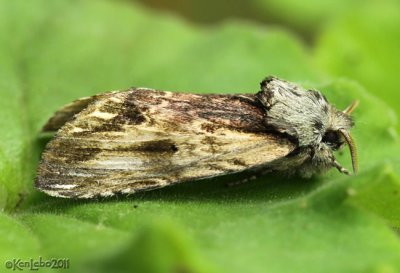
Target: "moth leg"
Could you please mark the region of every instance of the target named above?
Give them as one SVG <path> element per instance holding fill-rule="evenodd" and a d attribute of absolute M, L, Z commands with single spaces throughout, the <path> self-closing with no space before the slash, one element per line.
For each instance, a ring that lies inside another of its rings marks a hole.
<path fill-rule="evenodd" d="M 325 165 L 330 167 L 331 166 L 336 168 L 339 172 L 347 175 L 351 175 L 351 173 L 338 162 L 330 149 L 324 149 L 324 152 L 327 154 L 324 156 L 325 160 Z"/>
<path fill-rule="evenodd" d="M 256 174 L 258 175 L 252 175 L 243 179 L 235 180 L 237 181 L 228 182 L 227 181 L 226 186 L 231 187 L 237 186 L 240 185 L 247 183 L 256 179 L 260 176 L 262 175 L 260 174 Z"/>
<path fill-rule="evenodd" d="M 336 167 L 338 171 L 347 175 L 351 175 L 349 171 L 345 168 L 333 157 L 332 159 L 332 163 L 334 167 Z"/>

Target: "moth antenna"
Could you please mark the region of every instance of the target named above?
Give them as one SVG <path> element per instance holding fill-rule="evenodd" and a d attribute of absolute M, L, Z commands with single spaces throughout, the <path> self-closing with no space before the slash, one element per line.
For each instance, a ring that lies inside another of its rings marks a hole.
<path fill-rule="evenodd" d="M 338 131 L 344 138 L 349 147 L 351 156 L 353 170 L 354 174 L 357 174 L 358 170 L 358 158 L 357 149 L 354 141 L 351 135 L 346 131 L 342 129 L 339 129 Z"/>
<path fill-rule="evenodd" d="M 343 109 L 343 113 L 347 114 L 348 115 L 349 115 L 356 109 L 359 104 L 359 102 L 360 101 L 357 100 L 353 101 L 344 111 Z"/>

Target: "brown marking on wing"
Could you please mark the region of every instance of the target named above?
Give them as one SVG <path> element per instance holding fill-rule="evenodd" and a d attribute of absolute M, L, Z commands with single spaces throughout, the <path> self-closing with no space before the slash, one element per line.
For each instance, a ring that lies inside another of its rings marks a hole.
<path fill-rule="evenodd" d="M 178 149 L 175 143 L 171 140 L 168 139 L 164 140 L 157 140 L 145 142 L 138 147 L 137 146 L 136 151 L 148 153 L 174 153 L 178 151 Z"/>
<path fill-rule="evenodd" d="M 258 101 L 254 95 L 242 94 L 244 95 L 217 95 L 211 94 L 199 95 L 180 93 L 160 92 L 152 90 L 142 89 L 137 90 L 132 90 L 132 97 L 141 105 L 146 106 L 151 109 L 150 113 L 157 114 L 163 113 L 165 118 L 163 121 L 168 123 L 166 129 L 169 130 L 177 126 L 181 126 L 194 120 L 203 120 L 208 122 L 203 123 L 199 129 L 202 129 L 211 132 L 221 128 L 225 128 L 233 130 L 238 130 L 246 132 L 265 132 L 265 127 L 262 121 L 265 114 L 263 107 Z M 156 122 L 160 122 L 159 118 Z M 172 126 L 174 122 L 176 126 Z"/>

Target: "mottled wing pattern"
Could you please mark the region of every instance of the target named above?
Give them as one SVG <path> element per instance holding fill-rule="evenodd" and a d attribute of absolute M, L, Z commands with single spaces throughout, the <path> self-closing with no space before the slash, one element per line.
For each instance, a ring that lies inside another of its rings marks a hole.
<path fill-rule="evenodd" d="M 81 111 L 85 108 L 92 102 L 97 99 L 101 95 L 96 95 L 94 96 L 81 98 L 70 103 L 66 105 L 55 113 L 47 122 L 43 127 L 42 130 L 44 132 L 49 132 L 56 131 L 60 128 L 68 121 L 73 118 L 73 116 Z"/>
<path fill-rule="evenodd" d="M 63 120 L 68 120 L 47 145 L 40 163 L 36 184 L 39 189 L 53 196 L 81 198 L 89 198 L 95 196 L 108 196 L 118 192 L 129 193 L 161 187 L 175 183 L 232 173 L 259 166 L 266 165 L 289 154 L 295 147 L 289 140 L 267 132 L 263 121 L 265 112 L 254 95 L 198 95 L 158 91 L 141 88 L 115 93 L 108 93 L 97 96 L 95 100 L 86 99 L 87 103 L 74 117 L 53 119 L 58 121 L 51 127 L 60 127 Z M 80 107 L 71 107 L 75 110 Z"/>

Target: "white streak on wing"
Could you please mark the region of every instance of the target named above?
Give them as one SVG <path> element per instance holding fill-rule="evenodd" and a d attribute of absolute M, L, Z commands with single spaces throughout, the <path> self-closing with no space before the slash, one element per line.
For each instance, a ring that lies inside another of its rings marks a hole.
<path fill-rule="evenodd" d="M 109 96 L 109 100 L 116 103 L 122 103 L 122 102 L 119 98 L 115 96 L 111 96 L 110 98 Z"/>
<path fill-rule="evenodd" d="M 41 191 L 42 191 L 51 196 L 55 197 L 68 198 L 65 196 L 60 194 L 56 191 L 50 190 L 46 190 L 42 189 Z"/>
<path fill-rule="evenodd" d="M 94 197 L 94 194 L 90 192 L 86 194 L 84 194 L 79 196 L 79 198 L 90 198 Z"/>
<path fill-rule="evenodd" d="M 131 188 L 127 188 L 122 190 L 121 189 L 121 193 L 127 194 L 132 193 L 136 192 L 135 191 L 135 190 Z"/>
<path fill-rule="evenodd" d="M 100 196 L 107 197 L 114 195 L 115 194 L 111 191 L 106 191 L 104 192 L 100 192 Z"/>
<path fill-rule="evenodd" d="M 91 177 L 92 175 L 93 174 L 85 173 L 80 173 L 73 170 L 69 170 L 71 171 L 66 172 L 66 175 L 71 176 L 87 177 Z"/>
<path fill-rule="evenodd" d="M 112 158 L 112 159 L 100 161 L 96 161 L 96 165 L 101 167 L 105 169 L 124 169 L 128 170 L 132 169 L 136 166 L 141 166 L 143 165 L 143 161 L 138 158 Z"/>
<path fill-rule="evenodd" d="M 75 133 L 83 132 L 85 130 L 79 127 L 73 127 L 72 132 Z"/>
<path fill-rule="evenodd" d="M 96 117 L 104 120 L 108 120 L 113 118 L 118 115 L 114 113 L 112 113 L 97 111 L 97 110 L 89 114 L 89 116 Z"/>
<path fill-rule="evenodd" d="M 51 185 L 52 188 L 59 189 L 72 189 L 78 186 L 76 185 L 60 184 L 55 184 Z"/>

